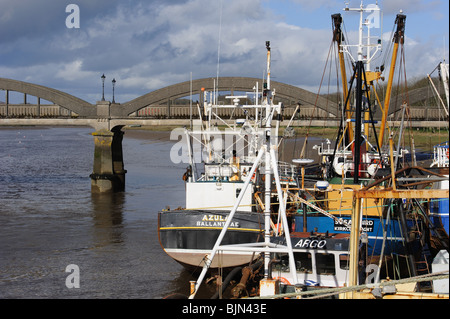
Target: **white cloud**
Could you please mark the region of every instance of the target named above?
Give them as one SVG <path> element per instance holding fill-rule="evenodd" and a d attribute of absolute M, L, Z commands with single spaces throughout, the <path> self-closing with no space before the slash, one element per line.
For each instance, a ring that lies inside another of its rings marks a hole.
<path fill-rule="evenodd" d="M 58 78 L 63 79 L 66 81 L 79 81 L 87 78 L 94 77 L 95 77 L 95 73 L 91 71 L 86 71 L 82 69 L 83 63 L 83 61 L 79 59 L 76 60 L 71 62 L 60 66 L 58 71 L 56 72 L 55 77 Z"/>
<path fill-rule="evenodd" d="M 292 0 L 292 2 L 300 5 L 304 8 L 308 10 L 316 10 L 320 8 L 334 9 L 337 7 L 344 6 L 344 1 L 332 0 L 313 0 L 315 1 L 307 0 Z"/>
<path fill-rule="evenodd" d="M 39 1 L 44 10 L 35 1 L 27 0 L 26 4 L 42 16 L 39 20 L 52 22 L 52 28 L 40 24 L 34 25 L 32 20 L 33 14 L 29 12 L 17 12 L 22 7 L 16 2 L 1 0 L 0 24 L 4 37 L 0 39 L 0 76 L 24 80 L 61 89 L 92 102 L 98 99 L 101 74 L 105 73 L 109 81 L 114 77 L 117 81 L 117 99 L 123 102 L 158 88 L 188 80 L 191 71 L 194 78 L 216 77 L 220 15 L 222 11 L 222 27 L 220 41 L 220 76 L 247 76 L 262 77 L 265 69 L 265 41 L 270 40 L 273 54 L 272 75 L 275 80 L 307 88 L 317 88 L 320 82 L 331 40 L 330 24 L 312 30 L 306 21 L 288 22 L 264 7 L 265 0 L 233 0 L 209 1 L 205 0 L 155 1 L 100 1 L 96 2 L 80 0 L 81 28 L 76 30 L 64 28 L 65 11 L 52 9 L 50 14 L 46 16 L 45 6 L 51 6 L 61 1 L 51 0 Z M 438 62 L 438 57 L 417 38 L 408 37 L 407 56 L 411 76 L 423 73 L 434 57 Z M 321 1 L 290 0 L 307 8 L 311 14 L 329 15 L 344 8 L 344 1 Z M 394 0 L 380 3 L 388 10 L 397 11 L 399 6 L 405 5 L 404 10 L 430 9 L 434 2 Z M 346 27 L 350 35 L 357 26 L 347 24 Z M 384 20 L 386 30 L 390 30 L 392 22 Z M 18 18 L 24 18 L 22 25 L 13 21 Z M 359 5 L 360 1 L 351 0 L 351 6 Z M 290 3 L 284 0 L 280 3 Z"/>

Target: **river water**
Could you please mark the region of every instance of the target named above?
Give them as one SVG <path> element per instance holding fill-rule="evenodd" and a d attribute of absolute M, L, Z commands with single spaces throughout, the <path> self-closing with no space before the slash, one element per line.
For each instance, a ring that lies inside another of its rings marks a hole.
<path fill-rule="evenodd" d="M 139 138 L 135 132 L 125 133 L 123 143 L 124 161 L 126 171 L 126 192 L 109 195 L 91 195 L 89 175 L 92 171 L 94 145 L 91 128 L 20 128 L 0 129 L 0 298 L 143 298 L 158 299 L 175 292 L 187 294 L 189 287 L 188 281 L 194 279 L 181 266 L 165 254 L 159 244 L 157 232 L 157 212 L 167 206 L 174 208 L 184 205 L 184 184 L 181 178 L 187 164 L 172 164 L 169 153 L 174 141 L 168 140 L 169 132 L 141 132 Z M 70 265 L 76 265 L 79 270 L 79 287 L 68 288 L 65 281 L 77 274 L 74 268 L 66 269 Z"/>
<path fill-rule="evenodd" d="M 92 128 L 37 128 L 15 127 L 0 129 L 0 298 L 134 298 L 159 299 L 173 293 L 189 294 L 189 280 L 196 280 L 194 276 L 165 254 L 159 244 L 157 230 L 157 212 L 167 206 L 174 208 L 185 205 L 184 183 L 181 178 L 188 164 L 174 164 L 170 158 L 170 151 L 175 142 L 169 139 L 170 132 L 126 131 L 123 140 L 124 163 L 126 171 L 126 191 L 109 195 L 91 195 L 89 175 L 92 171 L 94 147 Z M 77 265 L 79 272 L 79 288 L 68 288 L 65 280 L 75 274 L 74 268 L 66 269 L 70 265 Z"/>

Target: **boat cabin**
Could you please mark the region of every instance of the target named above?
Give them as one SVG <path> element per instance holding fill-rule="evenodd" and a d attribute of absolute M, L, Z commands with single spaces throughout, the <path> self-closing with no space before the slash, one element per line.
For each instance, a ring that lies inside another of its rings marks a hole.
<path fill-rule="evenodd" d="M 296 267 L 296 271 L 298 283 L 308 286 L 329 287 L 341 287 L 348 282 L 349 257 L 348 245 L 349 239 L 349 234 L 330 234 L 292 233 L 291 239 Z M 276 253 L 272 259 L 272 278 L 280 280 L 281 284 L 290 285 L 294 283 L 290 273 L 288 254 Z M 277 238 L 281 242 L 285 239 Z"/>

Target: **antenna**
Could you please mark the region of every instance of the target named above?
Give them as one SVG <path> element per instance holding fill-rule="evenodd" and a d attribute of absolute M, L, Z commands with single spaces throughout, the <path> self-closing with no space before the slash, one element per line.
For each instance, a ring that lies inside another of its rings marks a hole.
<path fill-rule="evenodd" d="M 348 12 L 356 12 L 360 14 L 359 29 L 359 43 L 355 45 L 342 44 L 342 49 L 351 59 L 355 63 L 358 61 L 363 61 L 367 66 L 366 70 L 370 70 L 370 63 L 382 49 L 382 42 L 380 41 L 382 34 L 382 17 L 381 10 L 378 6 L 378 1 L 376 5 L 371 4 L 364 8 L 363 2 L 362 0 L 359 8 L 348 8 L 349 3 L 347 0 L 344 10 Z M 350 51 L 351 46 L 357 48 L 357 57 L 353 57 Z M 371 35 L 371 29 L 380 29 L 375 33 L 380 34 L 377 36 Z M 375 45 L 370 41 L 374 38 L 378 38 Z M 366 37 L 363 35 L 364 29 L 367 33 Z M 362 16 L 368 14 L 365 18 Z"/>
<path fill-rule="evenodd" d="M 446 54 L 445 50 L 446 52 L 445 45 L 445 34 L 443 37 L 443 52 L 442 50 L 443 57 L 443 61 L 445 64 L 445 59 L 446 55 L 445 52 Z"/>
<path fill-rule="evenodd" d="M 220 61 L 220 53 L 221 41 L 222 21 L 223 1 L 224 0 L 221 0 L 220 3 L 220 9 L 219 28 L 219 38 L 218 45 L 217 64 L 217 72 L 216 77 L 217 89 L 216 100 L 215 102 L 217 105 L 218 101 L 219 81 Z"/>

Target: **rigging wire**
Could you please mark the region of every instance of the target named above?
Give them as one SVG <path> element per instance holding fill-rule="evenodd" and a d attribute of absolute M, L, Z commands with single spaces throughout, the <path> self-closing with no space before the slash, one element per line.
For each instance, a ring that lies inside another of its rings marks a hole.
<path fill-rule="evenodd" d="M 304 143 L 302 149 L 300 156 L 300 158 L 304 158 L 306 146 L 308 141 L 309 133 L 311 127 L 312 121 L 316 113 L 317 109 L 318 99 L 320 95 L 320 91 L 322 86 L 326 71 L 333 45 L 333 41 L 331 41 L 330 47 L 328 53 L 324 69 L 322 75 L 319 87 L 319 89 L 316 95 L 316 99 L 314 104 L 313 113 L 309 121 L 309 125 L 306 126 L 306 131 Z"/>
<path fill-rule="evenodd" d="M 341 42 L 346 42 L 346 38 L 347 39 L 349 38 L 348 33 L 346 27 L 345 21 L 343 19 L 342 23 L 343 29 L 342 31 L 344 35 L 343 36 L 343 41 Z M 354 66 L 352 61 L 350 60 L 349 55 L 346 55 L 346 59 L 347 57 L 349 64 L 348 62 L 349 67 L 351 65 L 353 69 Z M 352 48 L 353 47 L 349 46 L 347 48 L 349 51 L 350 55 L 353 55 L 351 56 L 355 55 L 351 52 Z"/>
<path fill-rule="evenodd" d="M 221 41 L 222 25 L 223 5 L 223 0 L 220 1 L 220 6 L 219 25 L 218 45 L 217 62 L 217 67 L 216 82 L 216 86 L 217 94 L 215 91 L 216 97 L 216 102 L 215 100 L 216 105 L 218 102 L 219 82 L 220 62 L 220 57 Z"/>
<path fill-rule="evenodd" d="M 412 154 L 412 165 L 415 166 L 417 165 L 416 160 L 415 144 L 413 130 L 412 126 L 412 122 L 410 106 L 408 90 L 406 71 L 406 64 L 404 47 L 402 44 L 401 49 L 401 58 L 402 64 L 404 67 L 404 87 L 405 91 L 404 96 L 405 94 L 406 108 L 406 115 L 409 128 L 410 143 Z"/>
<path fill-rule="evenodd" d="M 440 67 L 441 63 L 440 63 L 428 74 L 429 78 L 429 81 L 434 83 L 428 83 L 427 100 L 433 99 L 434 104 L 439 106 L 438 110 L 439 110 L 438 116 L 440 121 L 445 121 L 447 122 L 447 128 L 446 126 L 447 134 L 449 129 L 448 121 L 446 121 L 446 116 L 445 112 L 442 112 L 441 102 L 442 103 L 443 103 L 440 97 L 443 93 L 440 92 L 444 91 L 445 93 L 444 83 L 440 80 L 441 78 L 440 73 L 441 75 Z M 436 70 L 438 71 L 437 82 L 433 80 L 432 76 L 433 74 Z M 438 126 L 438 134 L 442 133 L 441 132 L 441 126 Z M 435 90 L 434 88 L 433 90 L 433 86 L 437 89 Z M 430 98 L 430 91 L 432 96 Z"/>
<path fill-rule="evenodd" d="M 336 75 L 336 88 L 337 104 L 339 109 L 339 104 L 344 104 L 339 101 L 342 96 L 340 89 L 339 74 L 338 55 L 340 48 L 335 48 L 333 39 L 332 39 L 327 57 L 318 91 L 314 105 L 313 113 L 310 119 L 309 125 L 306 126 L 306 132 L 303 146 L 301 151 L 300 158 L 303 158 L 305 155 L 306 146 L 308 142 L 309 131 L 311 127 L 312 120 L 317 111 L 317 101 L 320 94 L 321 89 L 330 58 L 330 56 L 334 57 L 335 61 Z M 329 67 L 328 86 L 328 95 L 330 95 L 330 89 L 332 70 L 332 66 L 333 62 L 332 60 Z M 293 152 L 293 158 L 296 150 L 296 141 L 297 133 L 294 129 L 295 135 L 294 145 Z M 328 108 L 328 100 L 327 98 L 326 110 L 325 108 L 327 119 L 329 115 Z M 300 117 L 300 111 L 299 113 L 299 119 Z M 345 39 L 345 37 L 342 38 Z"/>
<path fill-rule="evenodd" d="M 391 40 L 394 38 L 395 30 L 395 22 L 389 37 L 390 41 L 387 42 L 389 43 L 383 57 L 380 69 L 383 73 L 384 67 L 386 64 L 387 58 L 392 55 L 393 45 L 394 42 Z"/>

